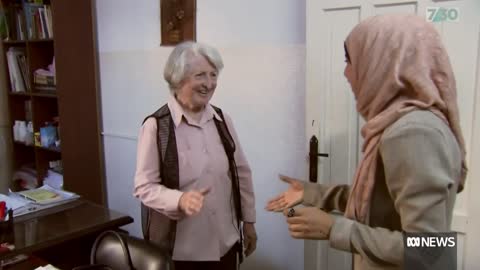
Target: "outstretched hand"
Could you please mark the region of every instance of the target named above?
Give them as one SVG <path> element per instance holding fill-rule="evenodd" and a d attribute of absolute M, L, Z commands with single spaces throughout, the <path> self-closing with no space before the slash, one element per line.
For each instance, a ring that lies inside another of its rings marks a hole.
<path fill-rule="evenodd" d="M 274 198 L 269 200 L 265 208 L 268 211 L 273 211 L 278 212 L 282 211 L 286 208 L 292 207 L 296 205 L 301 203 L 303 201 L 304 189 L 303 182 L 297 179 L 282 175 L 279 175 L 279 178 L 283 181 L 289 184 L 289 188 L 284 192 Z"/>

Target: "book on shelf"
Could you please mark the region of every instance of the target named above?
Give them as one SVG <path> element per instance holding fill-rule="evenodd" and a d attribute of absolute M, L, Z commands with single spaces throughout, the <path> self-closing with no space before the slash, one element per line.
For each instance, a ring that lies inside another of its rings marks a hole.
<path fill-rule="evenodd" d="M 53 38 L 53 34 L 52 19 L 51 9 L 50 5 L 46 5 L 39 3 L 32 3 L 24 2 L 23 5 L 26 27 L 29 39 L 46 39 Z"/>
<path fill-rule="evenodd" d="M 9 36 L 9 32 L 7 20 L 5 9 L 4 9 L 2 1 L 0 1 L 0 35 L 2 39 L 8 38 Z"/>
<path fill-rule="evenodd" d="M 55 85 L 51 86 L 45 85 L 34 85 L 35 90 L 40 91 L 44 91 L 44 92 L 48 91 L 48 92 L 52 93 L 56 91 L 56 87 Z"/>
<path fill-rule="evenodd" d="M 6 25 L 6 40 L 26 40 L 26 29 L 24 17 L 25 16 L 21 5 L 17 4 L 13 4 L 11 5 L 2 5 L 3 13 L 5 18 L 4 21 Z"/>
<path fill-rule="evenodd" d="M 30 81 L 28 71 L 28 69 L 26 57 L 24 54 L 18 54 L 16 55 L 17 59 L 17 63 L 19 64 L 21 72 L 22 77 L 27 90 L 30 91 Z"/>
<path fill-rule="evenodd" d="M 23 48 L 11 47 L 6 53 L 7 63 L 9 74 L 11 86 L 11 92 L 24 92 L 27 90 L 26 81 L 28 84 L 28 78 L 26 63 L 27 61 L 25 57 L 25 51 Z M 24 64 L 21 63 L 24 62 Z"/>
<path fill-rule="evenodd" d="M 56 85 L 56 81 L 55 76 L 51 75 L 44 75 L 36 73 L 34 73 L 34 83 L 38 85 L 43 85 L 54 86 Z"/>

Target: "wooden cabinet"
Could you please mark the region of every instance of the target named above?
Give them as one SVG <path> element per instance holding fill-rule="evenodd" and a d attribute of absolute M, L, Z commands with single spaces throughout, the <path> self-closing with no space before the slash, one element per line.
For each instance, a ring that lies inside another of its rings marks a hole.
<path fill-rule="evenodd" d="M 9 37 L 3 40 L 3 57 L 5 57 L 6 83 L 8 90 L 9 118 L 12 129 L 16 121 L 32 121 L 34 132 L 39 132 L 46 122 L 53 123 L 58 119 L 60 146 L 41 146 L 12 141 L 14 170 L 29 164 L 36 171 L 39 184 L 41 184 L 49 167 L 49 161 L 62 160 L 64 183 L 65 189 L 79 194 L 86 199 L 101 204 L 105 204 L 105 191 L 103 161 L 103 151 L 100 132 L 101 125 L 97 58 L 94 0 L 75 1 L 55 0 L 44 0 L 38 8 L 44 8 L 43 14 L 22 1 L 14 0 L 2 0 L 3 9 L 8 14 L 7 19 Z M 37 69 L 46 69 L 55 60 L 55 80 L 41 86 L 37 82 L 43 82 L 34 75 Z M 15 69 L 22 78 L 10 78 Z M 9 61 L 9 57 L 17 60 L 16 67 Z M 10 50 L 16 56 L 6 56 Z M 23 86 L 19 83 L 16 79 L 22 79 Z M 28 16 L 32 13 L 40 13 L 37 15 Z M 24 11 L 30 9 L 30 13 Z"/>

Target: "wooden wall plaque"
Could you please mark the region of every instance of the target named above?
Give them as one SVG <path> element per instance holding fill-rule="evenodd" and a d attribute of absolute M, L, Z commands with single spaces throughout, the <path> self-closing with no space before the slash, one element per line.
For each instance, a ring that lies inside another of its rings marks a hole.
<path fill-rule="evenodd" d="M 160 0 L 161 28 L 161 45 L 175 45 L 184 41 L 189 41 L 187 40 L 196 41 L 196 0 Z"/>

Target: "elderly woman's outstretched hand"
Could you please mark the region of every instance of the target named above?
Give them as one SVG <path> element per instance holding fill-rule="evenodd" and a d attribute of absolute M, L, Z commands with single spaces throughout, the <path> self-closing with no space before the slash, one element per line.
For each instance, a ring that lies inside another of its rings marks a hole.
<path fill-rule="evenodd" d="M 279 175 L 279 178 L 283 181 L 289 184 L 289 188 L 287 190 L 276 197 L 268 201 L 268 202 L 265 208 L 268 211 L 274 211 L 278 212 L 282 211 L 286 208 L 292 207 L 296 205 L 301 203 L 303 200 L 304 191 L 304 187 L 302 181 L 283 175 Z"/>

